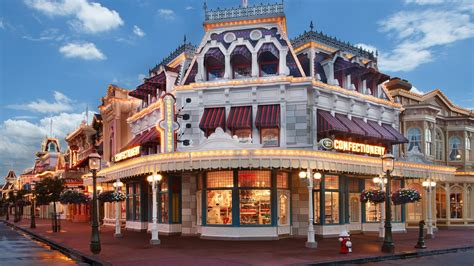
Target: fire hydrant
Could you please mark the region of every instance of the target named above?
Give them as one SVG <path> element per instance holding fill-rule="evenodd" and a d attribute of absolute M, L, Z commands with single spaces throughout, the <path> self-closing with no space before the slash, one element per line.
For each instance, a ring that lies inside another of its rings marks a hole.
<path fill-rule="evenodd" d="M 352 251 L 352 243 L 350 240 L 350 236 L 347 231 L 345 231 L 345 230 L 341 232 L 339 236 L 339 242 L 341 242 L 340 250 L 340 254 L 344 254 L 351 253 Z"/>

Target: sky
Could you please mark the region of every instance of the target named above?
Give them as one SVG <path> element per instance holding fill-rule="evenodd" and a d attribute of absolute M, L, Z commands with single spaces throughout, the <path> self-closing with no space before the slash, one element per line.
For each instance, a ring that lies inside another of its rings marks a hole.
<path fill-rule="evenodd" d="M 86 118 L 85 111 L 98 112 L 97 108 L 110 83 L 129 89 L 134 89 L 153 66 L 161 61 L 182 43 L 184 34 L 192 44 L 199 44 L 203 35 L 203 1 L 183 0 L 1 0 L 0 8 L 0 177 L 5 176 L 10 168 L 18 174 L 34 164 L 34 153 L 40 149 L 42 139 L 51 134 L 63 140 L 67 133 L 71 132 Z M 284 0 L 289 37 L 293 38 L 309 29 L 310 20 L 314 22 L 315 30 L 362 47 L 378 51 L 379 70 L 393 77 L 400 77 L 411 82 L 419 92 L 426 92 L 439 88 L 456 104 L 466 108 L 474 108 L 474 0 Z M 240 0 L 206 0 L 209 9 L 233 7 L 241 4 Z M 249 5 L 276 2 L 248 0 Z"/>

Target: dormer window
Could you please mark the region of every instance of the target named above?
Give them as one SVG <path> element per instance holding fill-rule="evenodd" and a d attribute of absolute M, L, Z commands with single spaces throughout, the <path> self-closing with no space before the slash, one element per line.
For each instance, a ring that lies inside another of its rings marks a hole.
<path fill-rule="evenodd" d="M 279 57 L 279 52 L 278 50 L 273 43 L 266 43 L 264 44 L 263 44 L 258 53 L 258 62 L 260 71 L 260 75 L 261 77 L 272 76 L 278 75 Z"/>
<path fill-rule="evenodd" d="M 207 73 L 207 80 L 210 81 L 220 79 L 224 77 L 225 69 L 224 56 L 222 52 L 221 52 L 219 48 L 212 48 L 206 53 L 205 58 L 205 65 Z"/>
<path fill-rule="evenodd" d="M 233 78 L 238 79 L 251 77 L 251 69 L 252 61 L 251 63 L 252 57 L 250 51 L 248 50 L 246 46 L 236 46 L 233 51 L 231 55 L 231 62 L 233 74 Z"/>

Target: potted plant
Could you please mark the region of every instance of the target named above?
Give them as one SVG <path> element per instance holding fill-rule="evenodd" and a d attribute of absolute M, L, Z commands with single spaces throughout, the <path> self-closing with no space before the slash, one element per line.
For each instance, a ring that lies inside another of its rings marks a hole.
<path fill-rule="evenodd" d="M 59 201 L 63 204 L 85 204 L 89 202 L 89 198 L 84 194 L 80 192 L 73 190 L 65 190 L 61 195 Z"/>
<path fill-rule="evenodd" d="M 384 202 L 386 197 L 386 193 L 380 189 L 370 188 L 362 191 L 360 197 L 360 201 L 364 203 L 369 202 L 373 203 L 375 204 Z"/>
<path fill-rule="evenodd" d="M 401 189 L 394 191 L 391 196 L 392 202 L 396 205 L 417 202 L 421 200 L 421 196 L 419 191 L 415 189 L 409 188 L 401 188 Z"/>

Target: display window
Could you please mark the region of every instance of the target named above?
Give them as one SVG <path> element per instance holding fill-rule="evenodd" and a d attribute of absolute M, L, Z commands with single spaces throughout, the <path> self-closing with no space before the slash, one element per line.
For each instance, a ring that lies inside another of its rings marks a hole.
<path fill-rule="evenodd" d="M 169 203 L 169 197 L 168 193 L 161 193 L 160 191 L 159 203 L 158 201 L 159 206 L 158 211 L 159 209 L 159 215 L 158 219 L 160 223 L 169 223 L 169 207 L 168 209 Z"/>
<path fill-rule="evenodd" d="M 279 147 L 279 128 L 261 128 L 260 130 L 261 138 L 261 142 L 264 148 L 265 147 Z"/>
<path fill-rule="evenodd" d="M 446 202 L 447 201 L 446 197 L 446 193 L 444 189 L 440 187 L 436 188 L 436 218 L 440 218 L 444 219 L 448 217 L 446 215 L 447 211 Z"/>
<path fill-rule="evenodd" d="M 135 182 L 134 191 L 134 208 L 135 210 L 134 215 L 134 219 L 135 221 L 139 221 L 141 216 L 141 203 L 140 188 L 140 184 L 136 183 Z"/>
<path fill-rule="evenodd" d="M 459 186 L 455 186 L 451 188 L 450 199 L 449 197 L 450 203 L 450 217 L 456 219 L 464 218 L 463 217 L 463 195 L 462 188 L 458 187 Z"/>
<path fill-rule="evenodd" d="M 331 191 L 326 191 L 325 194 L 325 223 L 328 224 L 334 224 L 339 223 L 339 192 Z"/>
<path fill-rule="evenodd" d="M 270 190 L 256 190 L 247 189 L 239 191 L 240 213 L 240 225 L 262 225 L 271 224 L 271 208 L 270 199 L 271 194 Z"/>
<path fill-rule="evenodd" d="M 278 225 L 282 226 L 283 225 L 289 225 L 290 223 L 290 196 L 290 191 L 288 190 L 279 190 L 278 193 Z"/>
<path fill-rule="evenodd" d="M 140 183 L 128 183 L 126 186 L 126 194 L 127 192 L 126 201 L 126 214 L 127 220 L 136 221 L 140 221 L 141 219 L 141 196 Z"/>
<path fill-rule="evenodd" d="M 366 202 L 368 203 L 365 203 L 365 221 L 368 222 L 379 222 L 381 218 L 381 207 L 382 203 L 375 204 L 370 202 Z M 365 189 L 372 188 L 376 189 L 380 189 L 379 185 L 374 184 L 372 180 L 370 179 L 366 179 L 365 182 Z"/>
<path fill-rule="evenodd" d="M 207 205 L 206 224 L 217 225 L 232 225 L 232 190 L 207 190 Z"/>
<path fill-rule="evenodd" d="M 209 172 L 207 173 L 206 186 L 208 188 L 218 188 L 229 187 L 233 187 L 233 171 L 217 171 L 215 172 Z"/>
<path fill-rule="evenodd" d="M 278 172 L 277 175 L 277 188 L 280 189 L 289 189 L 289 183 L 288 176 L 289 176 L 287 172 Z"/>
<path fill-rule="evenodd" d="M 249 170 L 238 171 L 238 186 L 241 187 L 271 187 L 271 171 Z"/>

